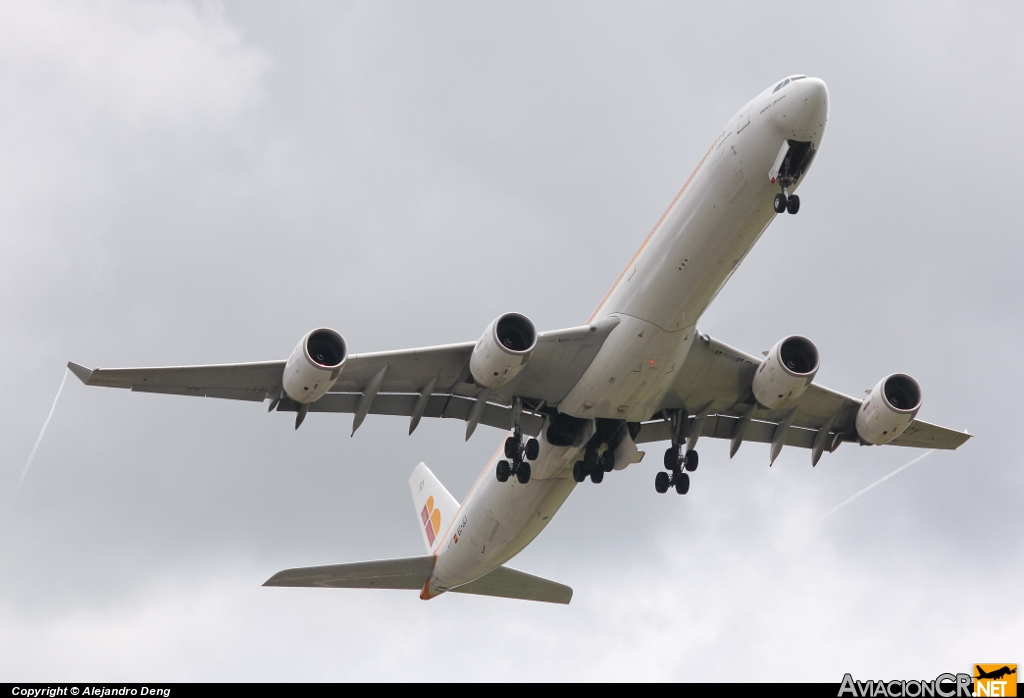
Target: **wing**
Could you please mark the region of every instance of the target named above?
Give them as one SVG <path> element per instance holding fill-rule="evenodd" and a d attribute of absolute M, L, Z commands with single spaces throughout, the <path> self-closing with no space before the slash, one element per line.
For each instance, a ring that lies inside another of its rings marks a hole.
<path fill-rule="evenodd" d="M 423 417 L 462 419 L 474 427 L 478 423 L 508 430 L 512 424 L 514 404 L 524 404 L 523 431 L 537 436 L 545 419 L 539 411 L 543 404 L 556 405 L 573 388 L 619 320 L 610 317 L 597 324 L 539 334 L 537 344 L 527 364 L 517 376 L 499 389 L 487 391 L 475 384 L 468 369 L 474 342 L 397 351 L 350 355 L 330 392 L 310 405 L 309 412 L 356 413 L 370 383 L 386 365 L 385 375 L 365 412 L 413 417 L 421 395 L 426 398 Z M 174 367 L 107 369 L 89 369 L 71 362 L 68 368 L 86 385 L 125 388 L 135 391 L 259 401 L 280 396 L 285 361 Z M 297 411 L 300 405 L 285 398 L 275 403 L 278 411 Z"/>
<path fill-rule="evenodd" d="M 757 358 L 702 334 L 692 347 L 676 381 L 662 403 L 663 410 L 685 410 L 689 416 L 686 428 L 690 429 L 704 413 L 699 435 L 734 440 L 734 450 L 744 441 L 762 442 L 831 451 L 843 441 L 858 441 L 855 425 L 856 413 L 863 401 L 812 383 L 795 403 L 784 410 L 769 410 L 756 406 L 751 390 L 753 376 L 761 362 Z M 892 445 L 941 449 L 954 449 L 966 442 L 972 435 L 915 419 L 904 433 L 893 441 Z M 635 441 L 639 443 L 670 439 L 670 428 L 665 420 L 644 423 Z M 816 463 L 820 452 L 813 457 Z"/>

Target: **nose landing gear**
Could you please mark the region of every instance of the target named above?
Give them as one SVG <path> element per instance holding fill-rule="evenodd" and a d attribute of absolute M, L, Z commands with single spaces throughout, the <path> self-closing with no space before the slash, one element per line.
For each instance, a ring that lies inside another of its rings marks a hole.
<path fill-rule="evenodd" d="M 781 185 L 781 193 L 776 195 L 774 202 L 774 211 L 778 214 L 786 212 L 796 214 L 800 207 L 800 200 L 798 196 L 789 194 L 789 190 L 800 178 L 809 166 L 814 157 L 816 151 L 812 142 L 789 140 L 782 145 L 775 165 L 769 173 L 770 182 Z"/>
<path fill-rule="evenodd" d="M 783 186 L 783 191 L 775 196 L 774 207 L 775 212 L 780 214 L 788 211 L 789 213 L 794 215 L 799 211 L 800 205 L 800 201 L 799 196 L 795 194 L 791 195 L 787 195 L 787 188 Z"/>

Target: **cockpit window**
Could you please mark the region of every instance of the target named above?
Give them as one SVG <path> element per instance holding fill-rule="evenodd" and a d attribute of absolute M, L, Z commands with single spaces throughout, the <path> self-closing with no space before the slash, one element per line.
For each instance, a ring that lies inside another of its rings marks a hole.
<path fill-rule="evenodd" d="M 801 80 L 799 79 L 804 79 L 807 77 L 804 75 L 799 75 L 791 78 L 792 81 Z"/>
<path fill-rule="evenodd" d="M 788 77 L 787 79 L 780 83 L 773 91 L 773 93 L 777 92 L 778 91 L 786 85 L 790 83 L 790 79 Z"/>

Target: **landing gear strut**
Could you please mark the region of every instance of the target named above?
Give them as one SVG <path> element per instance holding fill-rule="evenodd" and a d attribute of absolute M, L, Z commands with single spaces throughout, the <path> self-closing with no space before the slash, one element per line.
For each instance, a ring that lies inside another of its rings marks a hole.
<path fill-rule="evenodd" d="M 666 451 L 664 457 L 664 466 L 666 471 L 659 472 L 656 476 L 655 483 L 655 489 L 660 494 L 667 492 L 673 486 L 678 494 L 685 494 L 689 491 L 690 479 L 688 474 L 697 470 L 699 459 L 697 451 L 687 446 L 687 441 L 691 445 L 695 445 L 696 438 L 684 440 L 683 435 L 688 421 L 685 412 L 680 409 L 667 414 L 672 438 L 672 444 Z"/>
<path fill-rule="evenodd" d="M 777 180 L 781 188 L 781 192 L 775 196 L 773 208 L 776 214 L 787 212 L 794 215 L 799 211 L 800 205 L 800 199 L 796 194 L 790 195 L 788 190 L 795 182 L 797 178 L 792 175 L 786 166 L 789 161 L 788 157 L 783 164 L 784 169 L 780 174 Z"/>
<path fill-rule="evenodd" d="M 527 461 L 534 460 L 539 456 L 540 444 L 536 438 L 524 439 L 519 423 L 517 422 L 514 427 L 513 434 L 506 439 L 504 446 L 504 454 L 508 460 L 499 460 L 496 467 L 496 477 L 499 482 L 505 482 L 514 475 L 520 484 L 527 484 L 531 477 L 531 464 Z"/>

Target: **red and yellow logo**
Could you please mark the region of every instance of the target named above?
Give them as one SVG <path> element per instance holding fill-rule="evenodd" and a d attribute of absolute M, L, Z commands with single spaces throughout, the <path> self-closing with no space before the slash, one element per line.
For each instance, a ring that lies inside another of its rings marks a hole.
<path fill-rule="evenodd" d="M 975 664 L 972 674 L 975 682 L 974 696 L 983 697 L 993 696 L 1008 697 L 1017 695 L 1017 664 Z"/>
<path fill-rule="evenodd" d="M 430 496 L 427 501 L 421 512 L 421 516 L 428 540 L 429 544 L 433 545 L 436 538 L 440 532 L 441 520 L 441 514 L 439 510 L 434 507 L 434 498 Z"/>

